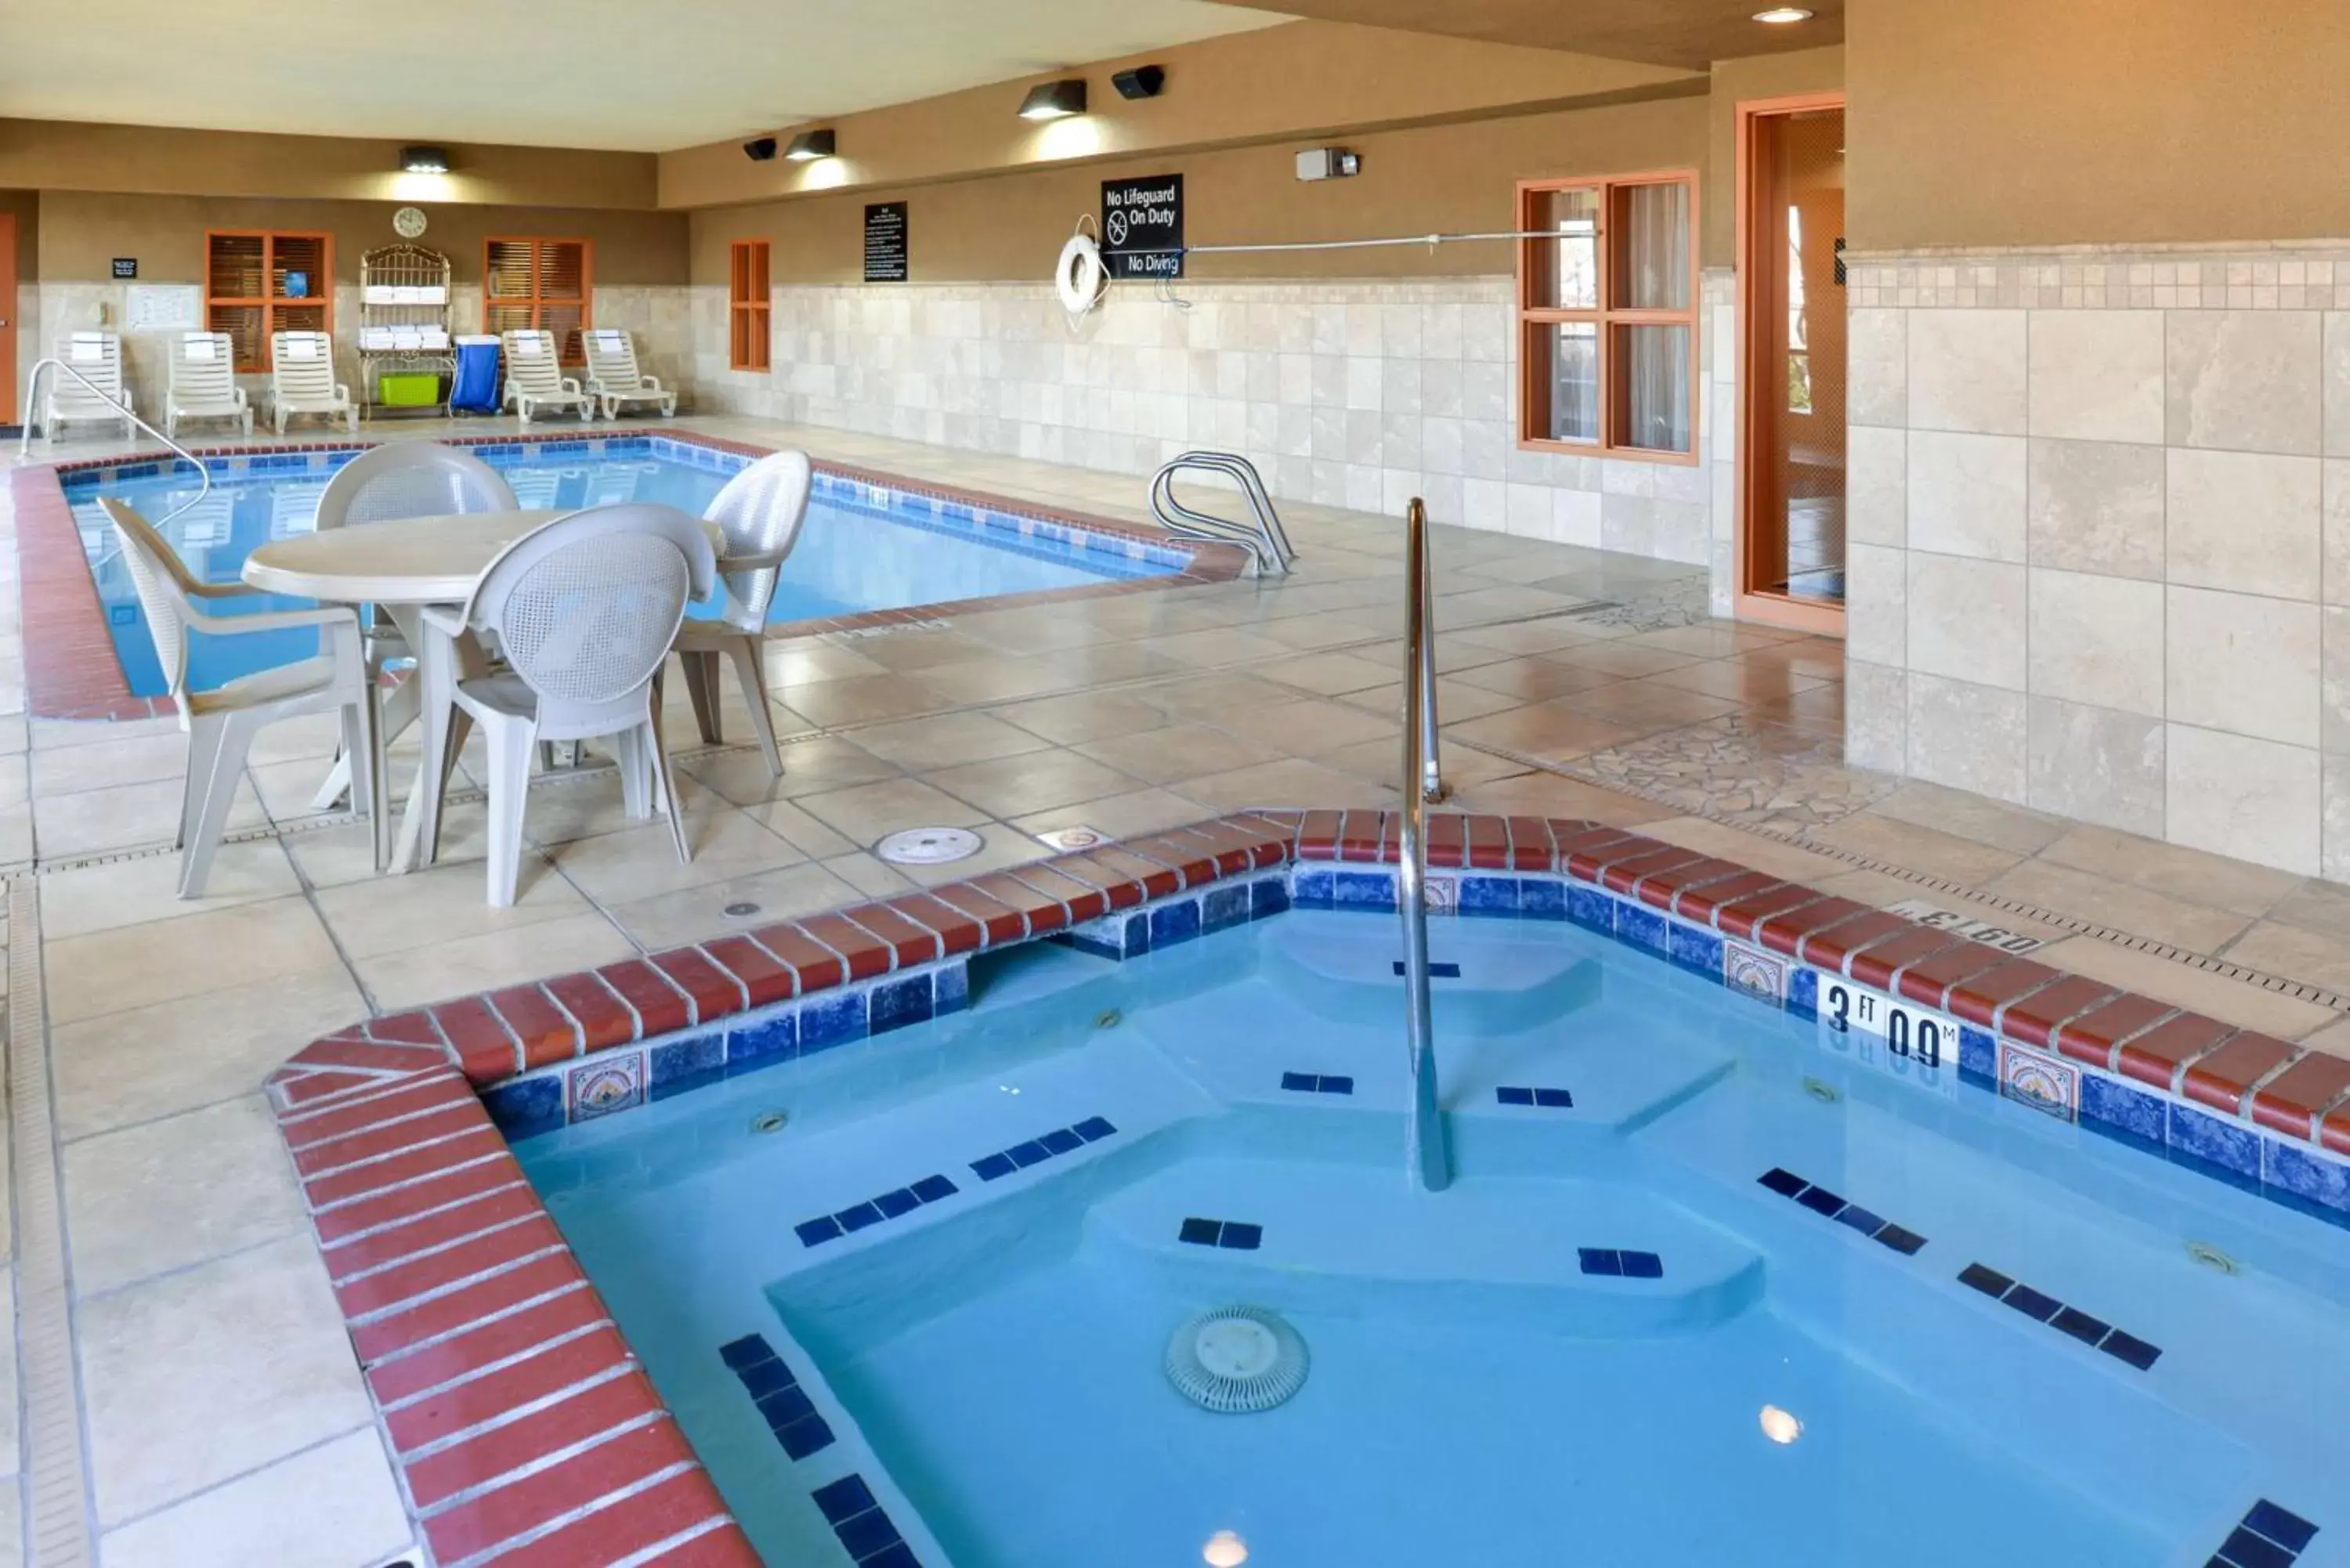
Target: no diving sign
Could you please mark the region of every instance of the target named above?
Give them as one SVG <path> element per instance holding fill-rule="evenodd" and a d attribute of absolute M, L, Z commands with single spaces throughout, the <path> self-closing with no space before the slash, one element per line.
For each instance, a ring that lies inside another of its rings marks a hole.
<path fill-rule="evenodd" d="M 1103 182 L 1101 203 L 1102 256 L 1111 278 L 1177 278 L 1184 275 L 1182 248 L 1184 243 L 1183 180 L 1180 173 Z"/>

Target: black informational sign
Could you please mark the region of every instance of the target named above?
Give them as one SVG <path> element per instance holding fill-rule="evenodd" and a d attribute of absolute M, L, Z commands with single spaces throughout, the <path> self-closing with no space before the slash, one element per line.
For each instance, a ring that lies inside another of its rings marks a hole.
<path fill-rule="evenodd" d="M 136 279 L 138 275 L 138 263 L 136 258 L 116 257 L 111 260 L 111 275 L 114 279 Z"/>
<path fill-rule="evenodd" d="M 903 202 L 868 204 L 865 208 L 864 254 L 864 279 L 867 283 L 908 281 L 909 275 L 909 234 L 908 204 Z"/>
<path fill-rule="evenodd" d="M 1183 180 L 1180 174 L 1103 182 L 1101 202 L 1101 251 L 1108 275 L 1113 278 L 1178 278 L 1184 275 L 1182 247 L 1184 241 Z"/>

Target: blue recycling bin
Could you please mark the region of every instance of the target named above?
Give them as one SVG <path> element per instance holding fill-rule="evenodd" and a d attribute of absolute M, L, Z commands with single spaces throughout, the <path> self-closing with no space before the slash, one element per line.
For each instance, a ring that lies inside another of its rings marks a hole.
<path fill-rule="evenodd" d="M 494 335 L 461 335 L 455 338 L 457 366 L 449 404 L 453 411 L 495 414 L 500 404 L 500 341 Z"/>

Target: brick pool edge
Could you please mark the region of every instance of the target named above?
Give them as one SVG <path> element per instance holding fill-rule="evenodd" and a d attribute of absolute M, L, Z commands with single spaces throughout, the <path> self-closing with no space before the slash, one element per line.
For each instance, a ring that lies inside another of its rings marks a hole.
<path fill-rule="evenodd" d="M 659 1052 L 669 1050 L 680 1086 L 723 1070 L 730 1036 L 711 1027 L 813 999 L 858 998 L 860 1036 L 932 1016 L 933 979 L 972 953 L 1063 934 L 1127 952 L 1200 935 L 1210 897 L 1183 919 L 1132 921 L 1188 894 L 1289 867 L 1300 906 L 1391 909 L 1399 817 L 1394 813 L 1284 809 L 1245 813 L 582 971 L 361 1022 L 312 1043 L 270 1078 L 269 1094 L 411 1515 L 439 1563 L 541 1568 L 619 1562 L 708 1568 L 758 1562 L 515 1159 L 483 1096 L 552 1081 L 560 1106 L 597 1076 L 628 1085 L 633 1105 L 660 1094 Z M 2028 1102 L 2051 1071 L 2094 1077 L 2327 1173 L 2329 1196 L 2298 1204 L 2350 1221 L 2350 1061 L 2246 1031 L 1731 862 L 1594 822 L 1440 814 L 1430 818 L 1429 858 L 1449 909 L 1461 915 L 1534 913 L 1533 878 L 1545 878 L 1542 916 L 1596 928 L 1763 1001 L 1803 1012 L 1796 978 L 1835 975 L 1949 1017 L 1993 1051 L 1997 1088 Z M 919 981 L 923 1007 L 884 1011 L 875 998 Z M 2076 1096 L 2063 1110 L 2087 1123 L 2094 1111 Z M 2035 1072 L 2008 1074 L 2011 1054 Z"/>

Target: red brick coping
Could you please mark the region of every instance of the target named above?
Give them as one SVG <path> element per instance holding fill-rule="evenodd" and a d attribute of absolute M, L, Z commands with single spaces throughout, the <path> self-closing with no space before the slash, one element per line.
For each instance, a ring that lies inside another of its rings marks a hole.
<path fill-rule="evenodd" d="M 68 472 L 150 462 L 171 464 L 177 460 L 166 451 L 70 461 L 10 471 L 7 493 L 16 522 L 27 712 L 42 719 L 129 720 L 171 713 L 169 699 L 133 696 L 121 668 L 59 476 Z M 770 636 L 793 637 L 927 621 L 941 618 L 1236 578 L 1248 564 L 1245 552 L 1232 545 L 1179 537 L 1163 530 L 825 461 L 816 471 L 910 494 L 962 504 L 1188 552 L 1190 562 L 1176 573 L 774 624 Z M 624 431 L 440 437 L 442 444 L 463 446 L 660 439 L 757 459 L 773 449 L 662 427 L 633 427 Z M 360 450 L 377 443 L 332 440 L 193 448 L 197 459 Z"/>
<path fill-rule="evenodd" d="M 411 1510 L 438 1562 L 515 1568 L 584 1568 L 624 1560 L 681 1568 L 756 1564 L 754 1554 L 485 1111 L 478 1093 L 524 1073 L 918 965 L 1032 940 L 1190 889 L 1295 862 L 1376 865 L 1397 858 L 1399 817 L 1376 811 L 1253 812 L 532 983 L 364 1021 L 312 1043 L 270 1078 L 271 1096 Z M 1442 870 L 1563 876 L 1702 929 L 1945 1012 L 2012 1042 L 2152 1086 L 2277 1139 L 2350 1157 L 2350 1064 L 1710 856 L 1592 822 L 1440 814 L 1429 825 L 1429 863 Z"/>

